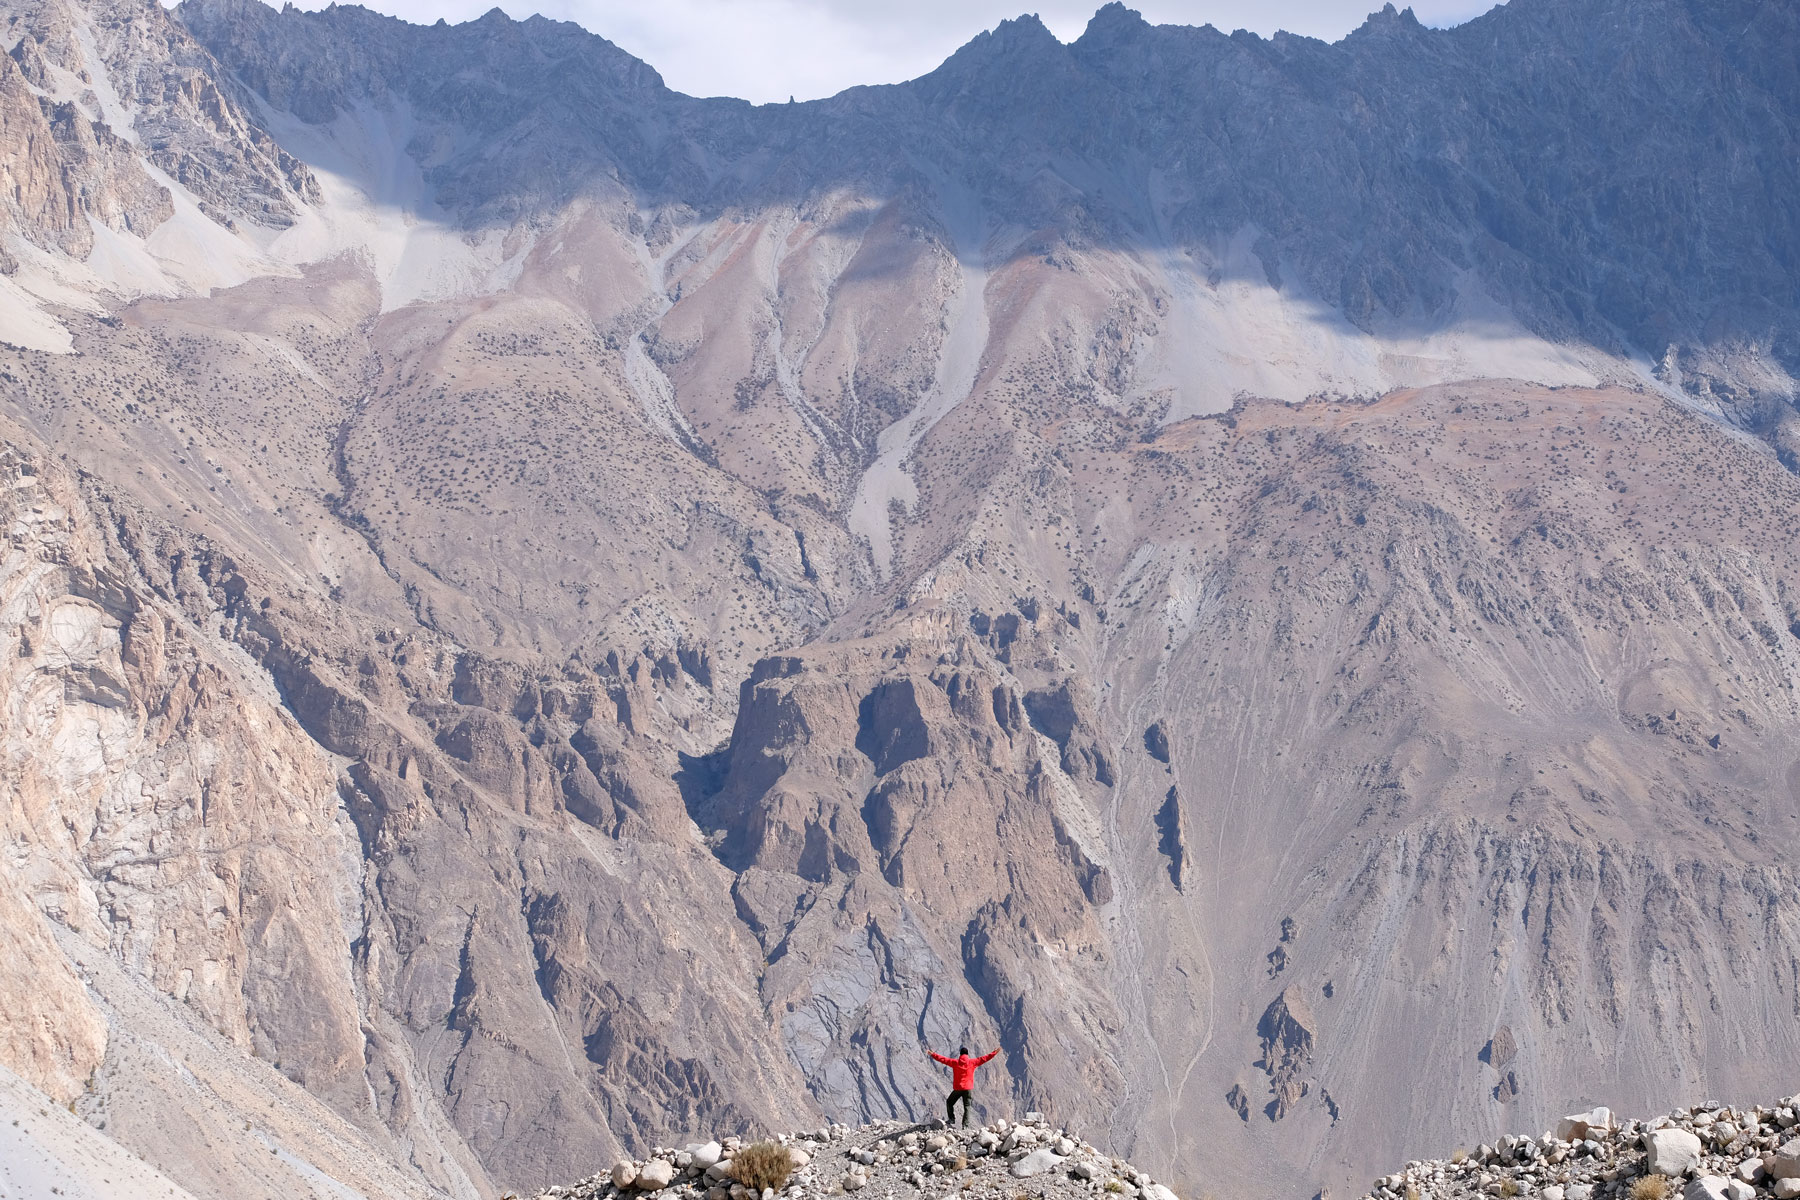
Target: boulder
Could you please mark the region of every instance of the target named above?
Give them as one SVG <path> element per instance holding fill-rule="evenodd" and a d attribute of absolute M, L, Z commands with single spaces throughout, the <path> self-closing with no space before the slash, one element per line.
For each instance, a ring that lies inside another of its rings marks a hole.
<path fill-rule="evenodd" d="M 1011 1172 L 1015 1177 L 1028 1178 L 1043 1174 L 1053 1170 L 1062 1163 L 1063 1159 L 1048 1148 L 1038 1148 L 1025 1155 L 1012 1165 Z"/>
<path fill-rule="evenodd" d="M 1565 1191 L 1561 1184 L 1553 1184 L 1544 1188 L 1539 1194 L 1539 1200 L 1565 1200 Z"/>
<path fill-rule="evenodd" d="M 671 1162 L 660 1159 L 651 1159 L 637 1173 L 636 1185 L 639 1189 L 648 1191 L 659 1190 L 668 1186 L 673 1180 L 675 1169 Z"/>
<path fill-rule="evenodd" d="M 1100 1164 L 1090 1161 L 1084 1161 L 1079 1163 L 1073 1168 L 1073 1172 L 1076 1177 L 1086 1181 L 1096 1181 L 1102 1179 L 1106 1173 L 1106 1169 Z"/>
<path fill-rule="evenodd" d="M 1752 1184 L 1760 1183 L 1765 1178 L 1766 1173 L 1762 1160 L 1758 1158 L 1749 1158 L 1740 1163 L 1734 1173 L 1739 1180 Z"/>
<path fill-rule="evenodd" d="M 691 1144 L 684 1148 L 691 1157 L 691 1165 L 703 1171 L 715 1165 L 721 1160 L 723 1153 L 720 1143 L 715 1140 L 704 1143 Z"/>
<path fill-rule="evenodd" d="M 1682 1193 L 1682 1200 L 1728 1200 L 1728 1180 L 1722 1176 L 1710 1175 L 1701 1175 L 1690 1181 Z"/>
<path fill-rule="evenodd" d="M 1753 1186 L 1741 1180 L 1732 1179 L 1727 1182 L 1726 1196 L 1728 1200 L 1755 1200 L 1756 1190 Z"/>
<path fill-rule="evenodd" d="M 1591 1200 L 1594 1188 L 1591 1184 L 1582 1183 L 1569 1185 L 1565 1190 L 1565 1200 Z"/>
<path fill-rule="evenodd" d="M 613 1165 L 610 1174 L 615 1188 L 624 1189 L 630 1187 L 635 1183 L 637 1176 L 637 1170 L 635 1164 L 627 1160 L 620 1160 Z"/>
<path fill-rule="evenodd" d="M 1673 1177 L 1683 1176 L 1695 1168 L 1701 1159 L 1702 1148 L 1699 1138 L 1689 1131 L 1673 1128 L 1662 1128 L 1645 1133 L 1643 1142 L 1647 1157 L 1646 1172 Z"/>
<path fill-rule="evenodd" d="M 790 1159 L 796 1172 L 803 1169 L 809 1165 L 812 1157 L 806 1152 L 794 1146 L 789 1146 L 788 1151 Z"/>
<path fill-rule="evenodd" d="M 1779 1200 L 1800 1200 L 1800 1177 L 1789 1177 L 1776 1180 L 1773 1189 L 1773 1195 Z"/>
<path fill-rule="evenodd" d="M 1560 1140 L 1574 1142 L 1586 1140 L 1592 1131 L 1599 1132 L 1610 1131 L 1614 1126 L 1612 1115 L 1607 1107 L 1601 1106 L 1586 1112 L 1563 1117 L 1557 1123 L 1555 1135 Z"/>
<path fill-rule="evenodd" d="M 845 1174 L 841 1181 L 841 1186 L 844 1191 L 848 1192 L 860 1190 L 868 1185 L 869 1180 L 867 1175 L 853 1171 Z"/>
<path fill-rule="evenodd" d="M 1149 1200 L 1179 1200 L 1172 1190 L 1163 1185 L 1151 1182 L 1145 1185 L 1143 1189 L 1143 1195 Z"/>
<path fill-rule="evenodd" d="M 1765 1162 L 1768 1174 L 1775 1179 L 1800 1178 L 1800 1137 L 1784 1142 Z"/>

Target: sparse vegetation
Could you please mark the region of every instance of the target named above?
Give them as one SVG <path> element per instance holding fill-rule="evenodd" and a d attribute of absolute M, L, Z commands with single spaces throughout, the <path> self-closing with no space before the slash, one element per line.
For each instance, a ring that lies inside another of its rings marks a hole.
<path fill-rule="evenodd" d="M 1674 1193 L 1672 1182 L 1669 1177 L 1659 1174 L 1651 1174 L 1636 1179 L 1631 1185 L 1629 1192 L 1630 1200 L 1670 1200 Z"/>
<path fill-rule="evenodd" d="M 794 1161 L 787 1147 L 775 1141 L 760 1141 L 743 1147 L 733 1158 L 733 1178 L 747 1188 L 759 1193 L 765 1189 L 779 1190 L 783 1188 L 794 1168 Z"/>
<path fill-rule="evenodd" d="M 1521 1187 L 1517 1180 L 1510 1178 L 1501 1179 L 1499 1194 L 1504 1197 L 1509 1197 L 1519 1195 L 1521 1191 Z"/>

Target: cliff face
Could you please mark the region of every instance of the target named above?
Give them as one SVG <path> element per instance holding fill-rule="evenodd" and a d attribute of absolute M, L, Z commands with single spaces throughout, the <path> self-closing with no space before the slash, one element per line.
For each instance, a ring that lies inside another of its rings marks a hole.
<path fill-rule="evenodd" d="M 942 1084 L 918 1043 L 1004 1045 L 986 1097 L 1091 1132 L 1175 1185 L 1271 1196 L 1342 1186 L 1393 1160 L 1604 1100 L 1647 1110 L 1695 1094 L 1779 1091 L 1800 975 L 1787 825 L 1800 819 L 1800 603 L 1786 358 L 1795 325 L 1774 278 L 1792 235 L 1792 97 L 1789 13 L 1518 3 L 1452 32 L 1383 13 L 1339 46 L 1150 27 L 1111 7 L 1066 48 L 1025 19 L 982 36 L 926 79 L 789 109 L 687 99 L 599 38 L 542 20 L 414 28 L 354 9 L 276 14 L 253 4 L 19 9 L 5 129 L 18 130 L 7 316 L 44 337 L 1 354 L 7 554 L 0 566 L 0 759 L 6 773 L 0 974 L 5 1064 L 200 1196 L 325 1193 L 313 1170 L 366 1194 L 486 1196 L 566 1178 L 696 1132 L 927 1116 Z M 1688 189 L 1649 185 L 1654 127 L 1700 167 Z"/>

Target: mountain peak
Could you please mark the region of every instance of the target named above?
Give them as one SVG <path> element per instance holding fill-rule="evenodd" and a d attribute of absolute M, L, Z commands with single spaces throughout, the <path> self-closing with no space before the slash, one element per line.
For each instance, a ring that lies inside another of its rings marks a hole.
<path fill-rule="evenodd" d="M 1350 36 L 1384 35 L 1391 36 L 1398 34 L 1425 30 L 1411 7 L 1397 10 L 1394 4 L 1389 1 L 1379 10 L 1371 13 L 1362 24 Z"/>
<path fill-rule="evenodd" d="M 1112 0 L 1097 11 L 1087 25 L 1080 39 L 1083 43 L 1106 44 L 1121 44 L 1153 28 L 1141 13 L 1116 0 Z"/>

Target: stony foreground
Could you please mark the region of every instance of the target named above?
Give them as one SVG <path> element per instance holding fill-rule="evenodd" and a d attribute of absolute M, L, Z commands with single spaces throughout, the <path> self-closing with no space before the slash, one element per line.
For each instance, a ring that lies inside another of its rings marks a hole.
<path fill-rule="evenodd" d="M 817 1131 L 770 1139 L 787 1148 L 795 1170 L 778 1194 L 786 1200 L 866 1191 L 871 1198 L 927 1196 L 935 1200 L 1032 1197 L 1048 1200 L 1104 1194 L 1126 1200 L 1176 1200 L 1174 1193 L 1142 1172 L 1028 1113 L 1022 1121 L 1000 1120 L 972 1129 L 946 1128 L 940 1121 L 921 1124 L 891 1121 L 854 1128 L 836 1124 Z M 653 1194 L 659 1200 L 775 1200 L 773 1187 L 756 1193 L 735 1178 L 737 1156 L 750 1143 L 736 1137 L 676 1148 L 657 1148 L 646 1160 L 620 1161 L 609 1172 L 539 1193 L 538 1200 L 588 1200 Z"/>
<path fill-rule="evenodd" d="M 1453 1200 L 1460 1197 L 1517 1196 L 1554 1200 L 1600 1200 L 1625 1195 L 1635 1200 L 1747 1200 L 1768 1196 L 1792 1200 L 1800 1195 L 1800 1096 L 1794 1095 L 1772 1107 L 1736 1108 L 1709 1103 L 1644 1122 L 1616 1119 L 1606 1107 L 1563 1118 L 1554 1132 L 1535 1138 L 1518 1134 L 1441 1161 L 1409 1162 L 1402 1171 L 1378 1179 L 1365 1200 Z"/>

